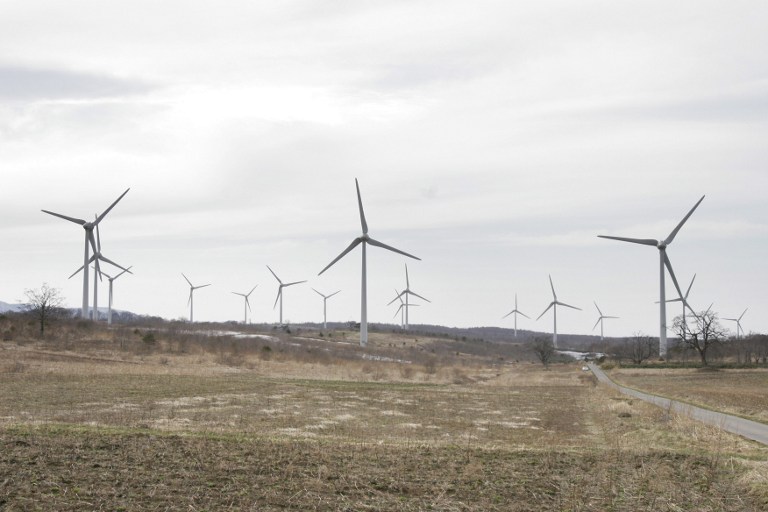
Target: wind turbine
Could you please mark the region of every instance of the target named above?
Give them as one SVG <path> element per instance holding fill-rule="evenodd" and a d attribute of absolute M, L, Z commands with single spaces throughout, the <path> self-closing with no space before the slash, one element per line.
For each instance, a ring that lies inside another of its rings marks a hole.
<path fill-rule="evenodd" d="M 283 283 L 267 264 L 267 267 L 272 274 L 277 280 L 279 283 L 279 287 L 275 303 L 273 306 L 273 310 L 277 304 L 279 300 L 280 303 L 280 325 L 283 326 L 283 288 L 297 284 L 306 282 L 306 280 L 288 283 Z"/>
<path fill-rule="evenodd" d="M 244 297 L 244 324 L 247 324 L 247 312 L 251 310 L 249 302 L 249 296 L 251 295 L 258 285 L 255 285 L 251 290 L 251 291 L 246 294 L 235 292 L 231 293 Z"/>
<path fill-rule="evenodd" d="M 724 320 L 735 321 L 737 325 L 737 340 L 740 338 L 739 333 L 744 334 L 743 328 L 741 327 L 740 320 L 741 320 L 748 309 L 747 307 L 742 314 L 737 318 L 723 318 Z"/>
<path fill-rule="evenodd" d="M 604 338 L 603 332 L 603 320 L 606 319 L 616 319 L 620 317 L 610 316 L 608 316 L 604 315 L 596 303 L 597 302 L 593 302 L 599 314 L 599 317 L 596 323 L 593 327 L 593 331 L 597 326 L 599 323 L 601 327 L 601 342 Z"/>
<path fill-rule="evenodd" d="M 398 297 L 392 300 L 388 305 L 392 304 L 396 299 L 405 296 L 405 328 L 407 329 L 409 325 L 409 321 L 408 317 L 409 311 L 409 296 L 412 295 L 428 302 L 432 302 L 427 299 L 410 290 L 409 285 L 409 280 L 408 273 L 407 264 L 405 264 L 406 280 L 406 287 L 403 291 L 399 293 Z"/>
<path fill-rule="evenodd" d="M 127 272 L 130 273 L 131 266 L 121 272 L 113 277 L 110 276 L 104 272 L 100 272 L 100 274 L 108 278 L 109 286 L 109 290 L 108 294 L 109 298 L 109 302 L 108 313 L 107 318 L 108 324 L 112 325 L 112 316 L 113 294 L 113 281 L 122 275 Z"/>
<path fill-rule="evenodd" d="M 362 267 L 361 290 L 361 311 L 360 334 L 360 346 L 366 346 L 368 341 L 367 316 L 367 283 L 366 260 L 366 248 L 368 244 L 386 249 L 417 260 L 421 259 L 393 247 L 389 246 L 369 237 L 368 232 L 368 228 L 364 213 L 358 181 L 359 180 L 355 179 L 360 218 L 362 229 L 362 235 L 354 239 L 348 247 L 321 271 L 318 275 L 322 274 L 329 268 L 358 245 L 362 243 Z"/>
<path fill-rule="evenodd" d="M 100 236 L 100 231 L 98 225 L 96 225 L 96 245 L 94 248 L 94 253 L 89 260 L 89 264 L 94 262 L 93 306 L 93 311 L 92 318 L 95 322 L 99 320 L 98 303 L 98 281 L 102 279 L 102 273 L 99 261 L 103 261 L 112 265 L 124 271 L 128 270 L 103 255 L 101 251 Z M 69 280 L 86 267 L 82 266 L 69 276 Z M 95 279 L 98 275 L 99 280 Z"/>
<path fill-rule="evenodd" d="M 673 230 L 666 239 L 662 240 L 650 239 L 641 239 L 611 236 L 599 235 L 597 237 L 622 241 L 644 245 L 654 246 L 659 250 L 660 268 L 660 296 L 659 300 L 660 308 L 660 346 L 659 344 L 660 357 L 666 358 L 667 349 L 665 285 L 665 273 L 664 271 L 665 265 L 668 270 L 679 296 L 681 297 L 683 304 L 693 311 L 684 298 L 677 281 L 669 259 L 666 253 L 667 246 L 671 244 L 679 231 L 703 200 L 706 196 L 702 196 L 699 200 L 688 213 Z"/>
<path fill-rule="evenodd" d="M 550 274 L 549 278 L 554 300 L 548 306 L 536 320 L 540 319 L 550 308 L 553 308 L 554 318 L 553 345 L 556 350 L 558 348 L 557 343 L 557 307 L 558 305 L 578 310 L 582 310 L 580 308 L 558 301 L 552 281 Z"/>
<path fill-rule="evenodd" d="M 690 308 L 687 301 L 691 289 L 696 277 L 695 273 L 688 288 L 683 296 L 672 299 L 667 299 L 666 301 L 667 303 L 674 302 L 683 302 L 682 321 L 686 323 L 686 307 Z"/>
<path fill-rule="evenodd" d="M 188 303 L 190 307 L 190 323 L 193 323 L 193 292 L 197 289 L 206 287 L 211 285 L 207 284 L 198 286 L 194 286 L 188 278 L 182 273 L 182 275 L 189 284 L 190 286 L 190 291 Z"/>
<path fill-rule="evenodd" d="M 407 304 L 402 298 L 399 292 L 395 289 L 396 296 L 395 299 L 400 301 L 400 305 L 393 316 L 394 319 L 399 312 L 401 315 L 401 329 L 404 329 L 405 327 L 404 315 L 406 307 L 410 307 L 419 306 L 418 304 Z M 393 299 L 388 305 L 395 301 Z"/>
<path fill-rule="evenodd" d="M 87 320 L 88 316 L 88 277 L 89 273 L 88 269 L 89 259 L 89 243 L 96 253 L 96 245 L 93 234 L 93 230 L 104 218 L 119 201 L 126 195 L 130 188 L 128 188 L 100 215 L 96 217 L 95 222 L 88 222 L 82 219 L 71 217 L 50 211 L 46 210 L 40 210 L 46 213 L 69 221 L 81 225 L 85 231 L 84 255 L 83 266 L 84 270 L 83 281 L 83 293 L 81 317 Z"/>
<path fill-rule="evenodd" d="M 342 290 L 339 290 L 329 295 L 325 295 L 313 288 L 312 289 L 323 298 L 323 302 L 324 306 L 323 309 L 324 313 L 324 317 L 323 328 L 327 330 L 327 320 L 326 322 L 327 317 L 326 314 L 327 310 L 326 306 L 327 304 L 327 300 L 341 291 Z"/>
<path fill-rule="evenodd" d="M 515 306 L 513 310 L 509 313 L 508 314 L 503 316 L 502 319 L 503 319 L 513 314 L 514 314 L 514 336 L 516 339 L 517 335 L 517 316 L 518 314 L 530 319 L 531 318 L 526 315 L 518 310 L 517 298 L 517 294 L 515 294 Z"/>

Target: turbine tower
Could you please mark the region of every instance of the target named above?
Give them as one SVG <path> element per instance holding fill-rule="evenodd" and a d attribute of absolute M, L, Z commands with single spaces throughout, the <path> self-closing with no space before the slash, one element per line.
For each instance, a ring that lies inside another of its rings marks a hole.
<path fill-rule="evenodd" d="M 554 300 L 548 306 L 536 320 L 540 319 L 550 308 L 553 308 L 554 318 L 553 345 L 556 350 L 558 348 L 557 341 L 557 307 L 558 305 L 578 310 L 582 310 L 580 308 L 558 301 L 552 281 L 550 274 L 549 278 Z"/>
<path fill-rule="evenodd" d="M 283 288 L 297 284 L 306 282 L 306 280 L 294 282 L 286 283 L 284 284 L 278 277 L 271 268 L 267 264 L 267 267 L 272 274 L 277 280 L 279 284 L 278 292 L 275 303 L 273 306 L 273 310 L 279 300 L 280 306 L 280 318 L 279 316 L 280 326 L 284 325 L 283 324 Z"/>
<path fill-rule="evenodd" d="M 244 298 L 244 324 L 247 324 L 247 314 L 251 309 L 249 301 L 249 296 L 251 295 L 258 285 L 256 285 L 247 294 L 235 292 L 232 292 L 233 294 L 241 296 Z"/>
<path fill-rule="evenodd" d="M 190 286 L 190 291 L 188 303 L 190 307 L 190 323 L 193 323 L 193 292 L 197 289 L 206 287 L 211 285 L 207 284 L 198 286 L 194 286 L 186 276 L 182 272 L 182 275 Z"/>
<path fill-rule="evenodd" d="M 514 337 L 517 338 L 517 316 L 518 314 L 530 319 L 527 315 L 518 310 L 517 295 L 515 293 L 515 306 L 513 310 L 508 314 L 503 316 L 502 319 L 514 314 Z"/>
<path fill-rule="evenodd" d="M 611 236 L 599 235 L 597 237 L 622 241 L 644 245 L 655 246 L 659 251 L 660 267 L 660 296 L 659 300 L 660 308 L 660 340 L 659 349 L 661 358 L 665 358 L 667 351 L 667 332 L 665 290 L 665 265 L 668 270 L 679 296 L 682 301 L 684 306 L 692 310 L 684 298 L 677 281 L 672 268 L 671 263 L 666 253 L 667 246 L 671 244 L 679 231 L 703 200 L 705 196 L 702 196 L 699 200 L 688 213 L 673 230 L 666 239 L 662 240 L 650 239 L 641 239 Z"/>
<path fill-rule="evenodd" d="M 739 333 L 744 334 L 743 328 L 741 326 L 740 322 L 744 315 L 748 309 L 747 307 L 742 314 L 737 318 L 723 318 L 723 320 L 735 321 L 737 325 L 737 341 L 740 337 Z"/>
<path fill-rule="evenodd" d="M 362 229 L 362 235 L 354 239 L 347 248 L 321 271 L 318 275 L 322 274 L 333 265 L 358 245 L 362 243 L 362 267 L 361 290 L 361 311 L 360 334 L 360 346 L 366 346 L 368 341 L 367 316 L 367 283 L 366 260 L 366 248 L 368 244 L 386 249 L 414 259 L 420 260 L 421 259 L 393 247 L 389 246 L 369 237 L 368 232 L 368 228 L 364 213 L 358 181 L 355 179 L 360 218 Z"/>
<path fill-rule="evenodd" d="M 599 323 L 601 327 L 601 342 L 604 338 L 603 321 L 605 319 L 618 319 L 619 317 L 612 316 L 608 316 L 604 315 L 597 304 L 593 301 L 594 304 L 599 314 L 599 317 L 596 323 L 593 327 L 593 331 Z"/>
<path fill-rule="evenodd" d="M 409 285 L 408 268 L 407 270 L 407 264 L 405 265 L 406 279 L 406 288 L 394 299 L 387 305 L 391 305 L 394 301 L 403 296 L 405 296 L 405 328 L 407 329 L 409 326 L 409 296 L 412 295 L 428 302 L 432 302 L 420 295 L 410 290 Z"/>
<path fill-rule="evenodd" d="M 46 213 L 63 219 L 81 225 L 85 231 L 84 255 L 83 294 L 81 316 L 84 320 L 88 318 L 88 278 L 89 272 L 88 268 L 89 260 L 89 244 L 96 253 L 96 244 L 94 239 L 93 230 L 104 218 L 119 201 L 126 195 L 130 188 L 128 188 L 100 215 L 96 217 L 95 222 L 88 222 L 82 219 L 71 217 L 50 211 L 46 210 L 40 210 Z"/>
<path fill-rule="evenodd" d="M 98 281 L 102 279 L 102 273 L 99 261 L 103 261 L 112 265 L 124 271 L 128 270 L 111 260 L 105 257 L 101 251 L 100 232 L 98 225 L 96 225 L 96 245 L 94 249 L 94 253 L 89 260 L 89 264 L 94 262 L 93 306 L 93 312 L 92 317 L 93 321 L 98 321 L 99 317 L 98 306 Z M 82 266 L 72 274 L 69 276 L 69 280 L 86 267 Z M 96 279 L 97 275 L 99 279 Z"/>
<path fill-rule="evenodd" d="M 327 329 L 327 314 L 326 316 L 327 310 L 327 300 L 341 291 L 342 290 L 339 290 L 329 295 L 325 295 L 313 288 L 312 289 L 323 298 L 323 310 L 324 314 L 323 329 Z"/>
<path fill-rule="evenodd" d="M 107 321 L 110 326 L 112 323 L 112 316 L 113 294 L 113 283 L 116 279 L 122 275 L 127 272 L 130 273 L 131 266 L 121 272 L 113 277 L 110 276 L 104 272 L 100 272 L 100 274 L 108 278 L 109 286 L 109 291 L 108 293 L 109 301 Z"/>
<path fill-rule="evenodd" d="M 401 329 L 405 329 L 405 324 L 404 315 L 406 307 L 420 306 L 417 304 L 409 304 L 406 306 L 406 302 L 402 298 L 400 292 L 399 293 L 396 288 L 395 291 L 396 295 L 395 300 L 400 300 L 400 305 L 393 316 L 394 319 L 399 312 L 401 316 Z M 395 301 L 393 299 L 388 305 Z"/>

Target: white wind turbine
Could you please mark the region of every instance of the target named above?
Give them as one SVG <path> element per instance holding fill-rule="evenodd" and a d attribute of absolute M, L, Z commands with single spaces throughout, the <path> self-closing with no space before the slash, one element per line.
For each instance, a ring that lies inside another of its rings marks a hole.
<path fill-rule="evenodd" d="M 399 312 L 401 316 L 401 328 L 404 329 L 405 325 L 404 315 L 406 307 L 411 307 L 420 306 L 417 304 L 407 304 L 402 298 L 399 292 L 395 289 L 396 296 L 395 299 L 400 301 L 400 305 L 393 316 L 394 319 Z M 393 299 L 388 305 L 395 301 Z"/>
<path fill-rule="evenodd" d="M 514 337 L 517 338 L 517 316 L 518 314 L 530 319 L 527 315 L 518 310 L 517 295 L 515 293 L 515 306 L 513 310 L 508 314 L 503 316 L 502 319 L 514 314 Z"/>
<path fill-rule="evenodd" d="M 743 328 L 741 326 L 740 322 L 744 315 L 748 309 L 747 307 L 742 314 L 737 318 L 723 318 L 724 320 L 735 321 L 737 325 L 737 339 L 739 339 L 740 338 L 739 333 L 744 334 Z"/>
<path fill-rule="evenodd" d="M 360 334 L 360 346 L 366 346 L 368 341 L 367 316 L 367 283 L 366 260 L 366 248 L 368 244 L 386 249 L 414 259 L 421 260 L 419 258 L 400 250 L 382 243 L 369 237 L 368 232 L 368 226 L 365 218 L 359 186 L 357 179 L 355 179 L 359 209 L 360 218 L 362 229 L 362 235 L 354 239 L 347 248 L 321 271 L 318 275 L 322 274 L 329 268 L 358 245 L 362 243 L 362 267 L 361 290 L 361 311 Z"/>
<path fill-rule="evenodd" d="M 190 286 L 190 292 L 189 296 L 188 303 L 190 307 L 190 323 L 193 323 L 193 292 L 197 289 L 206 287 L 211 285 L 210 283 L 208 284 L 198 286 L 194 286 L 188 278 L 182 273 L 182 277 L 183 276 Z"/>
<path fill-rule="evenodd" d="M 550 308 L 553 308 L 554 318 L 553 346 L 556 350 L 558 348 L 557 343 L 557 307 L 558 305 L 578 310 L 582 310 L 580 308 L 558 301 L 552 281 L 550 274 L 549 278 L 552 291 L 553 295 L 553 300 L 548 306 L 536 320 L 540 319 Z"/>
<path fill-rule="evenodd" d="M 323 309 L 324 315 L 323 328 L 327 330 L 327 300 L 338 293 L 342 290 L 339 290 L 329 295 L 325 295 L 313 288 L 312 289 L 323 298 Z"/>
<path fill-rule="evenodd" d="M 667 299 L 666 301 L 667 303 L 674 302 L 683 302 L 682 318 L 682 322 L 686 322 L 686 307 L 690 308 L 687 301 L 692 287 L 696 277 L 695 273 L 690 283 L 688 288 L 683 296 L 679 296 L 673 299 Z"/>
<path fill-rule="evenodd" d="M 699 200 L 688 213 L 673 230 L 666 239 L 662 240 L 650 239 L 641 239 L 611 236 L 599 235 L 597 237 L 628 242 L 644 245 L 654 246 L 659 250 L 660 268 L 660 296 L 659 300 L 660 308 L 660 346 L 659 344 L 660 357 L 665 358 L 667 351 L 667 333 L 665 289 L 665 265 L 668 270 L 679 296 L 682 300 L 684 307 L 688 307 L 695 314 L 684 298 L 679 286 L 666 251 L 667 246 L 671 244 L 681 228 L 703 200 L 705 196 L 702 196 Z"/>
<path fill-rule="evenodd" d="M 92 318 L 95 322 L 99 320 L 98 300 L 98 281 L 102 279 L 102 274 L 101 267 L 99 262 L 102 261 L 110 264 L 124 271 L 128 270 L 103 255 L 101 251 L 100 234 L 99 226 L 96 224 L 96 245 L 94 248 L 94 254 L 89 258 L 89 263 L 94 263 L 93 305 Z M 82 266 L 69 276 L 69 280 L 79 272 L 85 268 Z M 96 277 L 100 278 L 97 281 Z"/>
<path fill-rule="evenodd" d="M 236 292 L 232 292 L 233 294 L 241 296 L 244 298 L 244 324 L 247 324 L 247 314 L 251 309 L 249 301 L 249 296 L 251 295 L 258 285 L 255 285 L 247 294 Z"/>
<path fill-rule="evenodd" d="M 121 272 L 113 277 L 101 271 L 100 274 L 107 277 L 109 284 L 109 290 L 108 294 L 109 300 L 107 320 L 108 324 L 112 325 L 112 317 L 113 295 L 113 283 L 116 279 L 122 275 L 127 272 L 130 273 L 131 266 Z"/>
<path fill-rule="evenodd" d="M 599 317 L 596 323 L 593 327 L 593 331 L 599 323 L 601 327 L 601 340 L 605 339 L 604 338 L 603 319 L 617 319 L 620 317 L 612 316 L 608 316 L 604 315 L 597 304 L 593 301 L 594 304 L 599 314 Z"/>
<path fill-rule="evenodd" d="M 272 274 L 278 282 L 279 286 L 275 303 L 273 306 L 273 310 L 279 300 L 280 306 L 280 316 L 279 318 L 281 327 L 283 324 L 283 288 L 297 284 L 306 282 L 306 280 L 294 282 L 286 283 L 284 284 L 278 277 L 267 264 L 267 267 Z"/>
<path fill-rule="evenodd" d="M 412 295 L 428 302 L 432 302 L 424 297 L 410 290 L 409 280 L 408 273 L 407 264 L 405 265 L 406 281 L 406 288 L 394 299 L 387 305 L 389 305 L 399 298 L 405 295 L 405 323 L 404 325 L 406 329 L 409 327 L 409 296 Z"/>
<path fill-rule="evenodd" d="M 109 212 L 127 193 L 131 189 L 129 188 L 114 201 L 101 215 L 97 216 L 95 222 L 88 222 L 82 219 L 71 217 L 50 211 L 46 210 L 41 210 L 44 212 L 80 225 L 84 228 L 85 232 L 84 257 L 83 264 L 84 271 L 83 282 L 83 293 L 81 317 L 87 320 L 89 307 L 88 306 L 88 279 L 89 273 L 88 269 L 89 261 L 89 243 L 95 253 L 97 250 L 93 234 L 93 230 L 104 218 Z"/>

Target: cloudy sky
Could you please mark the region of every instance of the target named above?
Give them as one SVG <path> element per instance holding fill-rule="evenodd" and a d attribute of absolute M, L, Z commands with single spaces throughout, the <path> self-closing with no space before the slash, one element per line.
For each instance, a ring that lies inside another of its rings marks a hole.
<path fill-rule="evenodd" d="M 658 334 L 658 250 L 595 237 L 599 234 L 664 239 L 703 194 L 707 196 L 667 250 L 683 288 L 697 275 L 689 300 L 698 309 L 713 305 L 724 318 L 742 314 L 746 331 L 768 332 L 768 58 L 768 3 L 762 1 L 394 1 L 16 1 L 0 5 L 0 236 L 3 240 L 0 300 L 13 303 L 44 282 L 61 289 L 71 307 L 81 305 L 82 278 L 66 278 L 82 264 L 83 229 L 41 212 L 41 208 L 84 219 L 102 211 L 130 186 L 130 191 L 100 224 L 104 255 L 136 271 L 115 281 L 115 308 L 170 318 L 186 317 L 188 290 L 182 271 L 196 284 L 213 283 L 195 294 L 195 320 L 242 320 L 242 299 L 231 293 L 252 289 L 253 322 L 278 321 L 274 303 L 277 285 L 266 264 L 286 281 L 310 280 L 285 291 L 285 318 L 293 322 L 322 320 L 322 300 L 311 290 L 342 291 L 328 302 L 330 321 L 360 319 L 360 249 L 355 250 L 319 278 L 316 274 L 361 233 L 353 178 L 359 179 L 371 236 L 423 259 L 409 262 L 411 289 L 433 301 L 412 311 L 411 322 L 455 326 L 512 325 L 512 318 L 502 320 L 518 294 L 519 309 L 536 319 L 552 299 L 547 275 L 551 274 L 560 300 L 584 309 L 559 314 L 559 332 L 590 334 L 597 318 L 594 300 L 606 314 L 622 317 L 605 323 L 607 335 Z M 376 248 L 368 249 L 369 320 L 393 323 L 394 307 L 385 305 L 404 284 L 404 257 Z M 550 313 L 537 322 L 520 318 L 519 328 L 551 331 Z M 106 286 L 101 288 L 99 305 L 106 305 Z"/>

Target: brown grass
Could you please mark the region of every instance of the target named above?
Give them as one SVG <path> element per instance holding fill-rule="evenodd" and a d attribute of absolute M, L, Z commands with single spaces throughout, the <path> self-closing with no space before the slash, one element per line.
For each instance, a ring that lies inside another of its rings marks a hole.
<path fill-rule="evenodd" d="M 435 354 L 409 364 L 377 359 L 354 359 L 348 352 L 315 356 L 324 345 L 301 346 L 282 353 L 278 342 L 270 352 L 242 348 L 217 350 L 189 342 L 184 351 L 161 346 L 169 341 L 161 338 L 154 350 L 117 349 L 102 341 L 90 347 L 52 347 L 38 343 L 0 344 L 0 507 L 4 510 L 471 510 L 692 510 L 725 511 L 762 510 L 768 503 L 767 449 L 711 427 L 701 425 L 599 387 L 576 365 L 554 365 L 547 371 L 533 364 L 501 365 Z"/>

